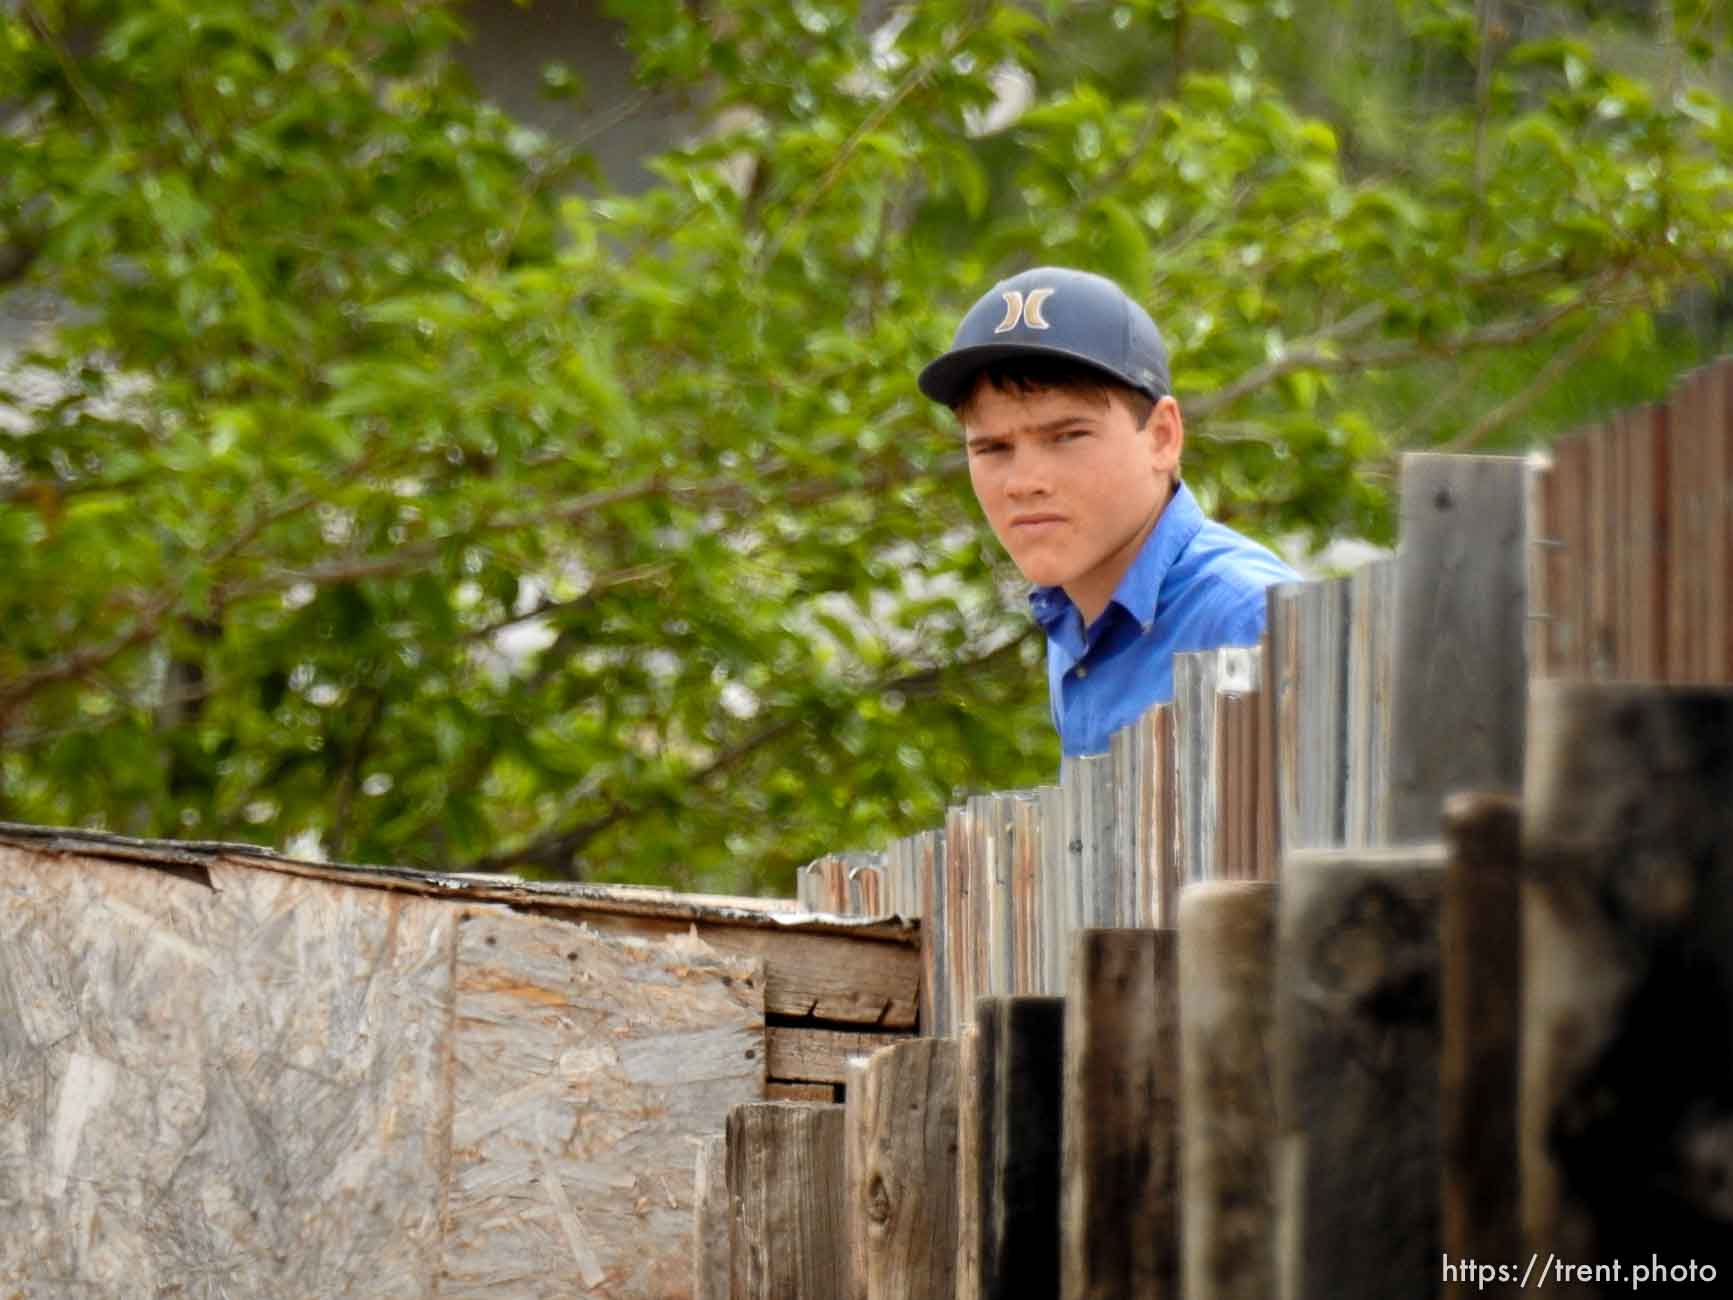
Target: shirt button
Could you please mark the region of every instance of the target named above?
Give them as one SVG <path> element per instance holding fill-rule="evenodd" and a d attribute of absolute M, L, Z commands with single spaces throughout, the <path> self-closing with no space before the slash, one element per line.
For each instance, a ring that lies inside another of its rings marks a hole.
<path fill-rule="evenodd" d="M 1073 670 L 1075 677 L 1080 679 L 1086 677 L 1088 671 L 1086 667 L 1082 666 L 1078 666 Z"/>

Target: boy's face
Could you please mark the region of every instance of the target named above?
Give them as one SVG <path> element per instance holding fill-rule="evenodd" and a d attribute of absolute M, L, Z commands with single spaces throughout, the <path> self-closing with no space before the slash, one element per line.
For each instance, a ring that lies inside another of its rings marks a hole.
<path fill-rule="evenodd" d="M 1170 495 L 1183 439 L 1178 407 L 1171 397 L 1162 398 L 1141 428 L 1120 397 L 1046 388 L 1025 393 L 998 389 L 981 380 L 961 408 L 972 486 L 995 534 L 1025 577 L 1037 585 L 1062 587 L 1089 623 L 1103 610 Z"/>

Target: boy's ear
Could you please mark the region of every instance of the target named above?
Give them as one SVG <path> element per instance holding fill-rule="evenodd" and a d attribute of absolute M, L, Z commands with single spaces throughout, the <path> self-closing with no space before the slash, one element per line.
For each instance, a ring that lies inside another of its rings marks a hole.
<path fill-rule="evenodd" d="M 1169 394 L 1160 398 L 1150 412 L 1144 429 L 1151 434 L 1151 453 L 1154 465 L 1159 472 L 1176 475 L 1183 449 L 1184 437 L 1183 418 L 1177 401 Z"/>

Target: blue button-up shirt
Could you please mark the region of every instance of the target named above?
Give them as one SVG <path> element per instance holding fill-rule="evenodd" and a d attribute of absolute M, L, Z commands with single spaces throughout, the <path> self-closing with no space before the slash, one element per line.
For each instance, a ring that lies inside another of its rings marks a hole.
<path fill-rule="evenodd" d="M 1257 644 L 1265 626 L 1267 586 L 1299 580 L 1297 574 L 1265 547 L 1205 517 L 1190 490 L 1181 483 L 1099 617 L 1085 630 L 1080 612 L 1060 587 L 1037 587 L 1029 596 L 1034 615 L 1046 632 L 1050 707 L 1066 756 L 1105 752 L 1112 732 L 1134 721 L 1156 703 L 1172 699 L 1172 658 L 1174 653 Z"/>

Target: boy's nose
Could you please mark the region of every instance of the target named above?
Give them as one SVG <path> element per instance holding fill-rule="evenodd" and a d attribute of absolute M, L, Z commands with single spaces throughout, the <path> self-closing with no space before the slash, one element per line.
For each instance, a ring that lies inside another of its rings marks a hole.
<path fill-rule="evenodd" d="M 1008 469 L 1005 481 L 1005 490 L 1008 496 L 1019 499 L 1049 494 L 1050 485 L 1036 457 L 1024 454 L 1014 456 Z"/>

